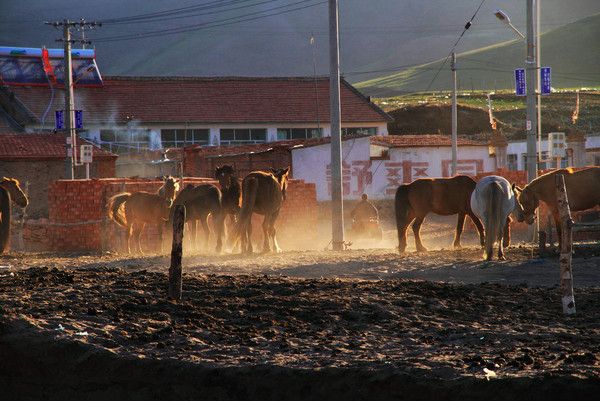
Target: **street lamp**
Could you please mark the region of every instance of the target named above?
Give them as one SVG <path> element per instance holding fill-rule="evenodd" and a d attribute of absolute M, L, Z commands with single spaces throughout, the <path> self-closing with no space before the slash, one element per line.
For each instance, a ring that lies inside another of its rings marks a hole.
<path fill-rule="evenodd" d="M 500 21 L 508 26 L 518 35 L 523 39 L 525 39 L 525 35 L 524 35 L 512 24 L 508 15 L 503 11 L 499 9 L 493 14 L 500 20 Z"/>
<path fill-rule="evenodd" d="M 537 160 L 540 155 L 537 150 L 541 151 L 540 99 L 539 92 L 536 95 L 536 85 L 539 90 L 539 73 L 540 69 L 539 46 L 539 17 L 540 13 L 539 4 L 539 0 L 526 0 L 526 17 L 527 33 L 526 40 L 527 48 L 526 69 L 527 73 L 526 77 L 527 87 L 526 129 L 527 135 L 527 181 L 530 182 L 537 177 Z M 512 25 L 507 14 L 498 9 L 494 14 L 501 21 L 506 24 L 516 33 L 522 38 L 526 37 Z M 537 227 L 533 227 L 532 238 L 536 238 Z M 538 135 L 539 149 L 536 149 L 536 132 Z M 536 222 L 539 224 L 539 217 Z M 537 25 L 535 21 L 537 15 Z"/>

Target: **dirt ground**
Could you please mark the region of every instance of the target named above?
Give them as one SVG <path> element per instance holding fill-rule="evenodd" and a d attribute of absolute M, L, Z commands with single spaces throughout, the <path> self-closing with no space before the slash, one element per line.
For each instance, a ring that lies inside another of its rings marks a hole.
<path fill-rule="evenodd" d="M 268 255 L 187 255 L 184 260 L 183 301 L 171 302 L 166 295 L 169 258 L 165 256 L 130 257 L 112 254 L 9 254 L 0 258 L 0 381 L 6 399 L 236 399 L 355 399 L 460 400 L 491 399 L 596 399 L 600 385 L 600 246 L 593 244 L 578 245 L 574 260 L 577 316 L 564 317 L 561 310 L 557 256 L 539 258 L 535 249 L 519 243 L 507 250 L 507 261 L 483 263 L 473 235 L 466 235 L 464 250 L 439 249 L 419 254 L 398 255 L 392 248 L 351 249 L 343 252 L 321 251 L 293 251 Z M 443 249 L 451 240 L 446 233 L 436 238 L 434 226 L 424 244 Z"/>

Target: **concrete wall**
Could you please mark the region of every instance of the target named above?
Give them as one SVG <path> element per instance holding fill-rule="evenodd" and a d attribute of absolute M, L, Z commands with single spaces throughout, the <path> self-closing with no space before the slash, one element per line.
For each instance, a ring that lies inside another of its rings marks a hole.
<path fill-rule="evenodd" d="M 343 193 L 345 199 L 359 199 L 364 192 L 374 199 L 392 199 L 399 184 L 412 182 L 414 179 L 428 177 L 442 177 L 449 176 L 451 153 L 451 147 L 428 147 L 390 148 L 386 157 L 381 152 L 385 148 L 370 145 L 369 137 L 343 141 L 342 146 L 343 168 Z M 330 144 L 322 145 L 292 150 L 292 162 L 294 177 L 316 184 L 318 201 L 330 200 Z M 467 146 L 459 148 L 458 173 L 474 175 L 495 169 L 495 159 L 489 156 L 487 146 Z"/>

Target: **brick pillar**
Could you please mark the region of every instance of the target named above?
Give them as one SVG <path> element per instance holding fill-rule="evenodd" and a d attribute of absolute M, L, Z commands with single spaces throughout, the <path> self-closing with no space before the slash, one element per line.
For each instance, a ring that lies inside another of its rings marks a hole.
<path fill-rule="evenodd" d="M 507 150 L 508 142 L 504 134 L 499 130 L 494 130 L 491 137 L 489 142 L 489 146 L 493 149 L 495 155 L 496 165 L 496 170 L 503 169 L 507 169 Z"/>

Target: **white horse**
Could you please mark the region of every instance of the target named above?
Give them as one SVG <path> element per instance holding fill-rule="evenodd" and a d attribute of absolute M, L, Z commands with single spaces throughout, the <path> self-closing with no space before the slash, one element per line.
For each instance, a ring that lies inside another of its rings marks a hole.
<path fill-rule="evenodd" d="M 511 186 L 509 182 L 504 178 L 500 176 L 488 176 L 481 179 L 477 184 L 471 196 L 471 207 L 473 212 L 480 218 L 483 223 L 485 231 L 485 252 L 484 256 L 487 261 L 492 259 L 494 243 L 499 241 L 498 260 L 505 260 L 503 248 L 509 246 L 510 242 L 510 214 L 514 212 L 517 218 L 523 215 L 523 210 L 517 199 L 515 192 L 518 190 L 514 184 Z"/>

